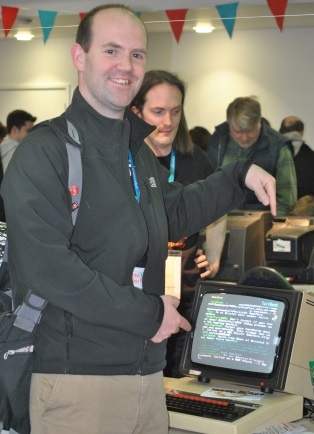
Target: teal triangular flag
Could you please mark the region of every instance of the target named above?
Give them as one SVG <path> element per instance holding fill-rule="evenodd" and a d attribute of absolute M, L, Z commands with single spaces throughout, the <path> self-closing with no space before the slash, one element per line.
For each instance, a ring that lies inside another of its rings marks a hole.
<path fill-rule="evenodd" d="M 43 39 L 45 44 L 49 36 L 54 25 L 54 22 L 57 15 L 57 12 L 53 11 L 47 11 L 39 10 L 38 12 L 43 32 Z"/>
<path fill-rule="evenodd" d="M 236 3 L 231 3 L 223 5 L 216 5 L 216 8 L 229 35 L 231 39 L 234 27 L 236 17 L 237 9 L 239 2 L 234 2 Z"/>
<path fill-rule="evenodd" d="M 139 19 L 141 17 L 141 13 L 143 12 L 135 12 L 135 14 Z"/>

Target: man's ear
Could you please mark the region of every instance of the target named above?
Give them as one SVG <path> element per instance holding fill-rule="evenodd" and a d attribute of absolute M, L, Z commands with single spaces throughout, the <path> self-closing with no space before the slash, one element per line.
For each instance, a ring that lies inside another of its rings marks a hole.
<path fill-rule="evenodd" d="M 20 130 L 17 126 L 13 126 L 11 129 L 10 133 L 9 134 L 10 137 L 15 140 L 16 139 L 18 135 Z"/>
<path fill-rule="evenodd" d="M 79 72 L 84 70 L 85 57 L 85 53 L 81 45 L 77 43 L 74 43 L 71 48 L 71 55 L 73 63 L 76 68 Z"/>
<path fill-rule="evenodd" d="M 134 113 L 140 117 L 142 117 L 141 114 L 140 110 L 135 106 L 132 106 L 131 109 Z"/>

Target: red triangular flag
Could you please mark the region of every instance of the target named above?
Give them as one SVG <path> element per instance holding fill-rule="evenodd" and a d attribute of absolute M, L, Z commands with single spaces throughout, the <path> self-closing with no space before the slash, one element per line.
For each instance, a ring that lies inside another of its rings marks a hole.
<path fill-rule="evenodd" d="M 19 9 L 14 7 L 2 6 L 2 20 L 5 37 L 7 37 L 16 19 Z"/>
<path fill-rule="evenodd" d="M 80 12 L 79 14 L 81 21 L 87 14 L 87 12 Z"/>
<path fill-rule="evenodd" d="M 183 28 L 187 11 L 189 10 L 187 9 L 180 9 L 178 10 L 166 10 L 166 13 L 170 22 L 171 27 L 174 35 L 178 43 L 180 38 Z"/>
<path fill-rule="evenodd" d="M 280 31 L 282 31 L 283 27 L 284 17 L 286 8 L 288 1 L 289 0 L 267 0 L 268 5 L 275 18 Z"/>

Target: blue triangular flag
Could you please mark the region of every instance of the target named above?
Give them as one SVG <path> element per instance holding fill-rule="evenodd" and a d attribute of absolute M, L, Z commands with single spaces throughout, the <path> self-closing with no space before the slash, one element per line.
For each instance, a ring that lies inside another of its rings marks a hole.
<path fill-rule="evenodd" d="M 49 36 L 54 25 L 54 22 L 57 15 L 57 12 L 53 11 L 49 11 L 39 10 L 38 12 L 43 32 L 44 44 L 47 40 Z"/>
<path fill-rule="evenodd" d="M 234 2 L 236 3 L 231 3 L 223 5 L 216 5 L 216 8 L 229 35 L 231 39 L 234 27 L 236 17 L 237 9 L 239 2 Z"/>
<path fill-rule="evenodd" d="M 135 14 L 139 19 L 141 17 L 141 13 L 143 12 L 135 12 Z"/>

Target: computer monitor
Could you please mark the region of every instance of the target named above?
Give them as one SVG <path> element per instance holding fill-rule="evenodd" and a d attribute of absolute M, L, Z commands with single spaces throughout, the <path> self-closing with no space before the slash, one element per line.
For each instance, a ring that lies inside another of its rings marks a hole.
<path fill-rule="evenodd" d="M 191 319 L 192 329 L 187 334 L 180 367 L 182 374 L 196 376 L 203 380 L 218 379 L 229 382 L 259 388 L 266 392 L 283 391 L 313 399 L 314 371 L 313 335 L 314 325 L 314 296 L 304 291 L 249 286 L 215 281 L 205 281 L 199 283 L 195 296 Z"/>
<path fill-rule="evenodd" d="M 314 217 L 304 217 L 282 217 L 274 218 L 272 226 L 266 234 L 265 243 L 265 248 L 266 264 L 270 267 L 274 268 L 286 277 L 293 283 L 314 283 Z"/>
<path fill-rule="evenodd" d="M 253 267 L 265 265 L 265 239 L 266 233 L 272 226 L 272 217 L 270 211 L 233 211 L 227 215 L 227 230 L 226 237 L 221 257 L 219 270 L 215 277 L 215 280 L 237 282 L 241 279 L 245 272 Z"/>

